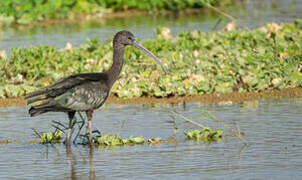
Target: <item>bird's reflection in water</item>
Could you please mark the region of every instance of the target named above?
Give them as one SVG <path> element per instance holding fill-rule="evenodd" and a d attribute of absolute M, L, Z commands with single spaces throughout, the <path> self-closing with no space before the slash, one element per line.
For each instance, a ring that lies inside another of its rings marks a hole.
<path fill-rule="evenodd" d="M 70 179 L 77 179 L 76 172 L 74 166 L 76 162 L 75 161 L 73 158 L 76 157 L 73 154 L 70 146 L 66 146 L 66 150 L 67 160 L 69 165 L 70 173 Z M 95 148 L 91 147 L 89 149 L 89 180 L 95 180 L 96 178 L 93 163 L 93 159 L 94 149 Z"/>

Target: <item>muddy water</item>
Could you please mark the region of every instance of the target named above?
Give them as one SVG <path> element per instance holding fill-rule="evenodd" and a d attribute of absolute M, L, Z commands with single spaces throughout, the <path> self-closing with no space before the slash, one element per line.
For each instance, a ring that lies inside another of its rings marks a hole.
<path fill-rule="evenodd" d="M 68 41 L 75 46 L 85 44 L 88 38 L 98 38 L 102 41 L 106 41 L 118 31 L 122 29 L 127 29 L 133 32 L 140 39 L 151 38 L 156 36 L 155 29 L 159 27 L 169 27 L 174 35 L 180 32 L 197 29 L 201 31 L 206 32 L 223 28 L 229 21 L 229 20 L 217 13 L 206 11 L 206 13 L 200 12 L 201 13 L 184 14 L 161 16 L 148 15 L 134 16 L 96 21 L 82 21 L 79 23 L 62 23 L 43 26 L 21 26 L 17 28 L 10 28 L 0 31 L 0 50 L 5 50 L 10 54 L 9 49 L 13 47 L 29 47 L 33 45 L 54 45 L 59 48 L 64 47 Z M 235 7 L 221 7 L 222 10 L 236 18 L 238 21 L 238 26 L 241 27 L 255 28 L 269 22 L 291 22 L 298 18 L 302 18 L 302 1 L 298 0 L 255 0 L 245 1 L 238 0 Z M 220 23 L 217 25 L 218 20 L 221 19 Z"/>
<path fill-rule="evenodd" d="M 7 139 L 20 141 L 20 143 L 0 144 L 0 179 L 24 178 L 29 179 L 35 178 L 52 179 L 74 178 L 85 179 L 160 179 L 299 179 L 302 175 L 302 135 L 301 112 L 302 99 L 293 99 L 289 100 L 282 100 L 250 101 L 239 104 L 225 105 L 193 103 L 181 104 L 176 106 L 156 104 L 152 105 L 108 105 L 97 111 L 93 120 L 93 126 L 105 133 L 117 133 L 124 120 L 124 126 L 120 132 L 121 136 L 143 136 L 147 138 L 156 137 L 168 138 L 173 133 L 173 125 L 170 121 L 174 119 L 166 111 L 175 110 L 186 116 L 203 124 L 213 127 L 222 127 L 218 124 L 208 120 L 200 120 L 201 115 L 197 110 L 203 108 L 212 112 L 225 123 L 232 127 L 239 125 L 242 131 L 247 135 L 243 136 L 249 145 L 243 148 L 241 142 L 235 137 L 227 137 L 220 143 L 215 143 L 207 145 L 201 143 L 185 141 L 182 131 L 195 127 L 176 118 L 179 131 L 176 137 L 180 142 L 176 143 L 165 143 L 151 146 L 147 145 L 131 146 L 111 148 L 96 148 L 92 151 L 87 147 L 79 145 L 73 145 L 69 151 L 62 145 L 25 145 L 21 143 L 35 140 L 31 127 L 41 131 L 52 131 L 51 120 L 66 122 L 67 117 L 60 113 L 50 113 L 32 118 L 28 117 L 27 112 L 28 107 L 18 107 L 0 108 L 0 141 Z"/>

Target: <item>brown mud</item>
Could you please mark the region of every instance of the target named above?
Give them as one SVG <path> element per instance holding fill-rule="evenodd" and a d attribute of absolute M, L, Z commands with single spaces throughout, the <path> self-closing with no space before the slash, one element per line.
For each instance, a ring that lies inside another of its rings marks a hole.
<path fill-rule="evenodd" d="M 297 87 L 295 88 L 288 88 L 280 90 L 269 90 L 261 92 L 245 92 L 241 93 L 237 92 L 227 93 L 217 93 L 200 95 L 192 96 L 177 97 L 161 98 L 144 97 L 140 97 L 129 99 L 121 99 L 115 96 L 110 96 L 106 103 L 109 104 L 152 104 L 159 103 L 174 104 L 186 102 L 190 102 L 213 103 L 224 103 L 228 104 L 233 103 L 263 99 L 279 99 L 298 98 L 302 98 L 302 87 Z M 0 99 L 0 107 L 19 106 L 26 106 L 26 102 L 23 97 L 17 97 L 19 98 L 14 98 Z"/>
<path fill-rule="evenodd" d="M 12 143 L 19 143 L 19 141 L 17 140 L 9 140 L 5 139 L 7 140 L 0 140 L 0 145 L 3 145 L 4 143 L 4 145 Z"/>

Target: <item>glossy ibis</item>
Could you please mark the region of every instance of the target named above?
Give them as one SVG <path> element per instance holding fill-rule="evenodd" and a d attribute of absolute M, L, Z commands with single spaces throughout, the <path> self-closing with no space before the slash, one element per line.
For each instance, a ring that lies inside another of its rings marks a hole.
<path fill-rule="evenodd" d="M 135 46 L 149 55 L 160 64 L 165 73 L 167 73 L 163 65 L 157 57 L 141 45 L 136 42 L 133 34 L 128 31 L 120 31 L 114 36 L 113 43 L 113 64 L 109 70 L 99 73 L 85 73 L 72 75 L 42 89 L 28 94 L 25 98 L 28 104 L 33 104 L 29 111 L 30 116 L 36 116 L 43 113 L 50 112 L 64 112 L 68 114 L 69 120 L 69 126 L 65 144 L 70 145 L 71 128 L 72 120 L 77 110 L 78 111 L 85 111 L 88 119 L 89 137 L 90 144 L 92 144 L 92 121 L 93 111 L 103 105 L 108 96 L 112 86 L 117 79 L 121 71 L 123 64 L 123 58 L 125 47 L 129 45 Z"/>

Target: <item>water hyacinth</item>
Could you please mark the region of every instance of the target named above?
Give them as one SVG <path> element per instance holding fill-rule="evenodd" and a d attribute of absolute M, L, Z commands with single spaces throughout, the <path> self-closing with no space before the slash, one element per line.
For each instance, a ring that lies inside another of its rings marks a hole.
<path fill-rule="evenodd" d="M 186 136 L 187 139 L 190 140 L 198 141 L 202 141 L 206 143 L 215 142 L 220 141 L 222 139 L 223 131 L 219 130 L 218 131 L 214 130 L 209 127 L 205 127 L 204 126 L 203 131 L 196 130 L 192 130 L 187 132 L 184 132 Z"/>
<path fill-rule="evenodd" d="M 108 134 L 106 134 L 100 137 L 95 137 L 93 142 L 100 146 L 109 146 L 126 145 L 133 145 L 144 144 L 145 142 L 145 140 L 143 136 L 135 137 L 126 138 L 122 138 L 116 135 Z"/>
<path fill-rule="evenodd" d="M 97 136 L 93 137 L 93 141 L 95 146 L 103 147 L 114 146 L 120 146 L 131 145 L 129 146 L 137 145 L 148 144 L 150 145 L 155 144 L 159 144 L 163 142 L 175 142 L 175 139 L 171 140 L 172 139 L 163 140 L 159 137 L 154 138 L 146 139 L 142 136 L 134 137 L 132 136 L 128 138 L 124 138 L 117 135 L 109 134 L 105 134 L 101 136 Z M 58 130 L 57 129 L 54 133 L 52 132 L 43 133 L 40 137 L 40 143 L 45 144 L 55 144 L 60 143 L 63 138 L 62 135 L 62 131 Z M 86 145 L 86 142 L 81 143 Z"/>
<path fill-rule="evenodd" d="M 54 143 L 59 143 L 62 138 L 62 131 L 58 130 L 57 129 L 54 133 L 50 132 L 46 133 L 42 133 L 44 134 L 40 137 L 40 142 L 44 144 L 47 143 L 56 144 Z"/>
<path fill-rule="evenodd" d="M 162 97 L 196 95 L 216 92 L 221 93 L 238 91 L 243 92 L 255 92 L 272 89 L 280 89 L 294 87 L 302 87 L 302 66 L 301 62 L 302 56 L 301 52 L 302 36 L 302 20 L 298 20 L 289 24 L 269 24 L 253 30 L 236 30 L 205 33 L 197 31 L 183 32 L 175 37 L 167 38 L 160 36 L 142 41 L 143 45 L 159 57 L 169 70 L 167 75 L 163 74 L 160 67 L 137 49 L 128 46 L 125 51 L 125 63 L 119 80 L 113 85 L 112 94 L 121 98 L 129 98 L 145 96 L 154 97 Z M 108 42 L 100 44 L 98 40 L 89 40 L 87 45 L 72 48 L 72 50 L 58 50 L 54 47 L 48 46 L 41 46 L 22 49 L 12 49 L 11 57 L 4 59 L 4 64 L 0 66 L 0 97 L 11 97 L 22 96 L 31 91 L 28 87 L 37 88 L 50 84 L 61 78 L 75 73 L 96 72 L 108 69 L 112 62 L 112 44 Z"/>

